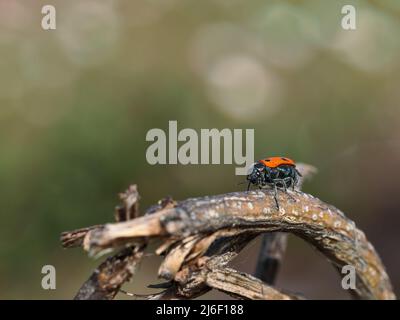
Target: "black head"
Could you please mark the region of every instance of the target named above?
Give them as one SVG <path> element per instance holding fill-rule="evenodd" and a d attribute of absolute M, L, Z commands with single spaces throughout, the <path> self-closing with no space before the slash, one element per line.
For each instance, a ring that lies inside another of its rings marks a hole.
<path fill-rule="evenodd" d="M 249 174 L 247 176 L 247 180 L 252 184 L 258 185 L 262 185 L 265 178 L 264 179 L 264 174 L 265 166 L 261 163 L 256 162 L 249 170 Z"/>

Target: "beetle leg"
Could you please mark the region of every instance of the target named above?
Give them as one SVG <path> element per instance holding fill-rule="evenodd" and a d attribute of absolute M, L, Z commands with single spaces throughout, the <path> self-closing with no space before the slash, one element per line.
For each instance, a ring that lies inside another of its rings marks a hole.
<path fill-rule="evenodd" d="M 285 186 L 285 191 L 289 190 L 286 187 L 287 186 L 286 181 L 288 181 L 289 185 L 290 186 L 288 187 L 289 189 L 291 184 L 293 192 L 294 190 L 294 181 L 292 177 L 288 177 L 284 179 Z M 290 198 L 295 199 L 288 193 L 287 193 L 289 197 L 292 197 Z"/>
<path fill-rule="evenodd" d="M 286 192 L 287 190 L 286 180 L 284 179 L 274 179 L 273 182 L 274 180 L 274 184 L 278 185 L 279 183 L 282 184 L 282 187 Z"/>
<path fill-rule="evenodd" d="M 290 178 L 293 192 L 295 189 L 295 184 L 296 184 L 294 179 L 291 177 Z"/>
<path fill-rule="evenodd" d="M 279 203 L 277 197 L 277 192 L 278 194 L 277 189 L 277 185 L 275 181 L 273 182 L 274 184 L 274 199 L 278 210 L 280 210 Z"/>
<path fill-rule="evenodd" d="M 292 177 L 288 178 L 290 179 L 292 186 L 292 190 L 295 191 L 294 187 L 295 183 L 293 178 Z M 295 201 L 295 198 L 289 193 L 287 193 L 290 198 L 294 201 Z"/>
<path fill-rule="evenodd" d="M 277 183 L 281 183 L 282 184 L 284 189 L 287 194 L 293 201 L 295 200 L 293 196 L 290 195 L 287 191 L 287 182 L 288 180 L 292 181 L 292 178 L 291 177 L 287 177 L 283 179 L 275 179 L 274 182 L 275 187 Z M 278 207 L 279 209 L 279 206 Z"/>

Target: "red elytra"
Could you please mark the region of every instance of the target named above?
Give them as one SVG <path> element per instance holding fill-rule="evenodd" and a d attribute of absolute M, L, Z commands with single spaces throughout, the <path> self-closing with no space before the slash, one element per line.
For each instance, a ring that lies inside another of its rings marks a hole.
<path fill-rule="evenodd" d="M 257 161 L 270 168 L 275 168 L 281 165 L 288 165 L 295 166 L 295 162 L 292 160 L 286 157 L 271 157 Z"/>

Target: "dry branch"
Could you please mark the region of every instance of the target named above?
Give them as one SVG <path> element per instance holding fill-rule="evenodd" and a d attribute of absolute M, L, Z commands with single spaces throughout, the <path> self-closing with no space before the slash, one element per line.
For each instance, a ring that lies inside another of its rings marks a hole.
<path fill-rule="evenodd" d="M 298 299 L 298 297 L 281 292 L 267 285 L 260 280 L 247 274 L 239 272 L 231 268 L 218 268 L 207 273 L 205 282 L 209 286 L 224 292 L 238 298 L 242 298 L 262 300 L 289 300 Z"/>
<path fill-rule="evenodd" d="M 288 234 L 281 232 L 276 232 L 272 233 L 265 233 L 262 239 L 261 246 L 256 267 L 255 276 L 264 282 L 268 284 L 273 285 L 274 284 L 279 270 L 283 260 L 287 245 L 287 238 Z"/>
<path fill-rule="evenodd" d="M 133 246 L 135 247 L 125 249 L 105 261 L 95 270 L 87 281 L 81 287 L 74 299 L 77 300 L 108 300 L 113 299 L 120 289 L 123 284 L 130 279 L 130 278 L 134 273 L 143 256 L 143 246 Z"/>
<path fill-rule="evenodd" d="M 105 261 L 94 271 L 90 277 L 81 287 L 74 299 L 79 300 L 112 300 L 120 290 L 123 284 L 130 279 L 135 272 L 138 265 L 142 260 L 147 243 L 144 241 L 123 249 L 119 252 Z M 123 202 L 123 206 L 117 206 L 115 210 L 115 220 L 119 222 L 129 220 L 138 217 L 139 213 L 139 196 L 136 185 L 131 185 L 125 193 L 118 195 Z M 80 229 L 70 233 L 62 233 L 62 242 L 65 247 L 84 246 L 84 240 L 86 235 L 89 231 L 101 229 L 102 225 L 97 225 L 92 227 Z"/>
<path fill-rule="evenodd" d="M 262 235 L 262 240 L 255 272 L 255 276 L 264 282 L 270 285 L 274 284 L 286 250 L 288 235 L 287 233 L 276 232 L 272 233 L 266 233 Z M 317 173 L 317 169 L 313 166 L 299 162 L 296 166 L 297 170 L 300 172 L 301 176 L 296 186 L 296 190 L 301 190 L 303 183 L 311 178 Z"/>
<path fill-rule="evenodd" d="M 297 297 L 278 290 L 249 275 L 237 272 L 225 266 L 257 235 L 267 232 L 286 232 L 294 234 L 302 238 L 322 252 L 335 267 L 339 269 L 345 265 L 353 265 L 357 273 L 356 288 L 352 293 L 356 298 L 367 299 L 395 299 L 386 271 L 373 247 L 367 240 L 363 232 L 339 210 L 310 195 L 297 191 L 279 192 L 280 211 L 276 208 L 272 190 L 267 189 L 256 191 L 242 192 L 188 199 L 177 203 L 170 201 L 149 209 L 145 215 L 125 222 L 108 224 L 88 230 L 84 237 L 85 250 L 92 254 L 98 254 L 109 249 L 130 246 L 152 239 L 162 239 L 163 243 L 157 252 L 166 256 L 159 270 L 159 275 L 169 281 L 169 288 L 156 298 L 193 298 L 203 294 L 213 288 L 226 292 L 236 297 L 258 299 L 292 299 Z M 63 233 L 64 245 L 68 245 L 74 232 Z"/>

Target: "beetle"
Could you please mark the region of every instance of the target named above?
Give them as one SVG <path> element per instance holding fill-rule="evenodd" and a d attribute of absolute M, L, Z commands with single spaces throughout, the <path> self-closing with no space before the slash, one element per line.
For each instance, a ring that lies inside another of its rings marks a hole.
<path fill-rule="evenodd" d="M 288 188 L 294 189 L 298 182 L 301 176 L 300 172 L 296 169 L 296 165 L 294 161 L 286 157 L 271 157 L 262 159 L 255 163 L 251 167 L 247 176 L 248 186 L 247 190 L 249 190 L 251 185 L 255 185 L 261 189 L 267 186 L 274 186 L 274 198 L 279 211 L 279 204 L 277 198 L 277 188 L 283 188 L 286 192 Z"/>

